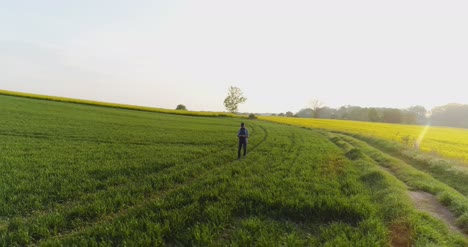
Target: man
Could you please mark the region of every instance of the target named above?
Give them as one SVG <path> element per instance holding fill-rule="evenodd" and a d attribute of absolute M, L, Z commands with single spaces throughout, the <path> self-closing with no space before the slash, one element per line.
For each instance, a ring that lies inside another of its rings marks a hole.
<path fill-rule="evenodd" d="M 249 135 L 247 128 L 246 129 L 244 123 L 241 123 L 241 127 L 238 132 L 237 135 L 239 139 L 238 154 L 238 159 L 242 158 L 241 157 L 241 150 L 243 147 L 244 155 L 245 156 L 246 156 L 247 142 Z"/>

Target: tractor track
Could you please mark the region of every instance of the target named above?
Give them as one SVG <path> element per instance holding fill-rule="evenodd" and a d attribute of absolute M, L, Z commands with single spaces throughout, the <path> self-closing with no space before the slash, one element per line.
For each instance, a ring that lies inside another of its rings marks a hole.
<path fill-rule="evenodd" d="M 180 189 L 193 185 L 207 174 L 221 171 L 226 169 L 226 167 L 233 165 L 239 166 L 238 160 L 233 159 L 221 165 L 215 166 L 211 169 L 206 169 L 196 177 L 190 179 L 181 183 L 176 184 L 176 186 L 158 192 L 146 197 L 140 203 L 127 207 L 118 208 L 114 213 L 108 214 L 98 218 L 94 221 L 89 221 L 79 227 L 68 231 L 62 231 L 55 235 L 44 239 L 40 239 L 33 241 L 33 246 L 49 240 L 60 240 L 72 236 L 78 235 L 98 225 L 111 222 L 121 217 L 124 217 L 134 211 L 154 203 L 154 201 L 164 198 Z M 266 128 L 262 126 L 259 126 L 263 133 L 263 137 L 262 140 L 252 147 L 250 152 L 254 152 L 259 147 L 265 143 L 268 139 L 268 132 Z M 171 169 L 176 169 L 180 167 L 171 167 Z M 244 166 L 248 164 L 241 162 Z M 200 157 L 200 161 L 205 157 Z M 256 132 L 252 132 L 253 135 Z"/>
<path fill-rule="evenodd" d="M 438 219 L 444 223 L 450 230 L 461 234 L 468 238 L 468 234 L 461 229 L 456 225 L 456 216 L 445 206 L 441 204 L 433 194 L 423 191 L 413 190 L 407 190 L 408 197 L 411 199 L 415 208 L 432 216 L 433 217 Z M 378 165 L 380 169 L 389 174 L 401 182 L 405 185 L 407 189 L 411 189 L 411 187 L 404 181 L 399 178 L 391 169 L 386 166 L 382 164 L 382 161 L 377 160 L 371 156 L 366 156 L 374 161 Z M 378 151 L 402 162 L 411 167 L 411 165 L 406 163 L 407 162 L 387 153 L 376 147 L 375 147 L 363 140 L 360 140 Z M 349 138 L 356 139 L 352 136 L 341 133 L 338 134 L 345 136 Z M 350 145 L 354 147 L 360 149 L 348 141 L 341 139 L 346 142 Z"/>

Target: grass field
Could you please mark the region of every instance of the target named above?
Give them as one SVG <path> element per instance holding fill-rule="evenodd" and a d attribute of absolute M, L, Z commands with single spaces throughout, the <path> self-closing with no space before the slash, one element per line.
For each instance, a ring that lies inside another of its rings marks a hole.
<path fill-rule="evenodd" d="M 432 176 L 456 189 L 465 196 L 468 196 L 468 130 L 464 129 L 419 126 L 375 123 L 335 120 L 270 117 L 261 117 L 263 120 L 307 128 L 320 129 L 345 134 L 360 139 L 373 146 L 391 155 L 404 160 L 420 170 L 428 173 Z M 420 150 L 414 146 L 418 146 L 422 149 Z"/>
<path fill-rule="evenodd" d="M 0 246 L 38 245 L 43 246 L 120 246 L 124 245 L 241 246 L 386 246 L 399 242 L 421 246 L 466 246 L 468 242 L 462 235 L 452 232 L 440 221 L 415 209 L 406 193 L 407 186 L 441 195 L 456 214 L 463 229 L 468 229 L 468 203 L 465 196 L 438 180 L 351 137 L 272 123 L 231 118 L 214 118 L 174 115 L 0 95 L 0 171 Z M 241 121 L 245 121 L 251 133 L 248 156 L 240 161 L 236 161 L 237 141 L 235 135 Z M 382 169 L 382 165 L 392 170 L 395 176 Z"/>
<path fill-rule="evenodd" d="M 51 101 L 63 102 L 81 104 L 95 106 L 99 106 L 115 108 L 120 109 L 125 109 L 141 111 L 156 112 L 161 113 L 181 115 L 190 116 L 218 117 L 233 117 L 244 118 L 247 116 L 241 116 L 229 113 L 223 112 L 199 112 L 195 111 L 175 110 L 159 108 L 131 105 L 111 103 L 96 101 L 77 99 L 63 97 L 40 95 L 36 94 L 16 92 L 4 90 L 0 90 L 0 95 L 25 97 L 23 98 L 39 99 Z"/>
<path fill-rule="evenodd" d="M 440 127 L 392 124 L 364 122 L 338 120 L 320 119 L 287 118 L 283 117 L 261 117 L 261 119 L 274 122 L 304 127 L 322 129 L 332 131 L 336 131 L 385 140 L 398 142 L 409 147 L 416 147 L 425 152 L 438 154 L 445 158 L 456 159 L 468 164 L 468 129 L 461 129 Z"/>

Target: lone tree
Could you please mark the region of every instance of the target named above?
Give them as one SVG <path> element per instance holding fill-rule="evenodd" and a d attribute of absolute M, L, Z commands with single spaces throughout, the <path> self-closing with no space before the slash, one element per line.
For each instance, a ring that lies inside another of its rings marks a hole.
<path fill-rule="evenodd" d="M 232 86 L 231 85 L 228 92 L 228 96 L 225 98 L 224 103 L 225 106 L 228 111 L 232 113 L 236 113 L 238 110 L 238 106 L 240 103 L 244 103 L 247 99 L 248 98 L 243 97 L 243 94 L 240 88 Z"/>
<path fill-rule="evenodd" d="M 323 104 L 320 100 L 316 99 L 312 99 L 309 104 L 313 114 L 312 117 L 315 118 L 319 118 L 319 113 L 322 108 Z"/>
<path fill-rule="evenodd" d="M 179 104 L 178 106 L 177 104 L 176 110 L 185 110 L 186 112 L 187 109 L 185 105 L 181 104 Z"/>

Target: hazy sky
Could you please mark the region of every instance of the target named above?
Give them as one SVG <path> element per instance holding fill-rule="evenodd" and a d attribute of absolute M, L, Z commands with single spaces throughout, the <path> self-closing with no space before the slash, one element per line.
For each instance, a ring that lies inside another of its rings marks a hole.
<path fill-rule="evenodd" d="M 346 105 L 398 107 L 403 108 L 418 104 L 428 107 L 454 102 L 468 104 L 468 1 L 398 0 L 387 1 L 373 0 L 280 1 L 268 0 L 192 0 L 142 1 L 90 0 L 70 1 L 60 0 L 0 1 L 0 89 L 166 108 L 175 108 L 177 104 L 183 103 L 191 110 L 224 111 L 223 101 L 231 84 L 240 87 L 248 99 L 239 109 L 244 112 L 296 112 L 316 98 L 332 107 Z"/>

